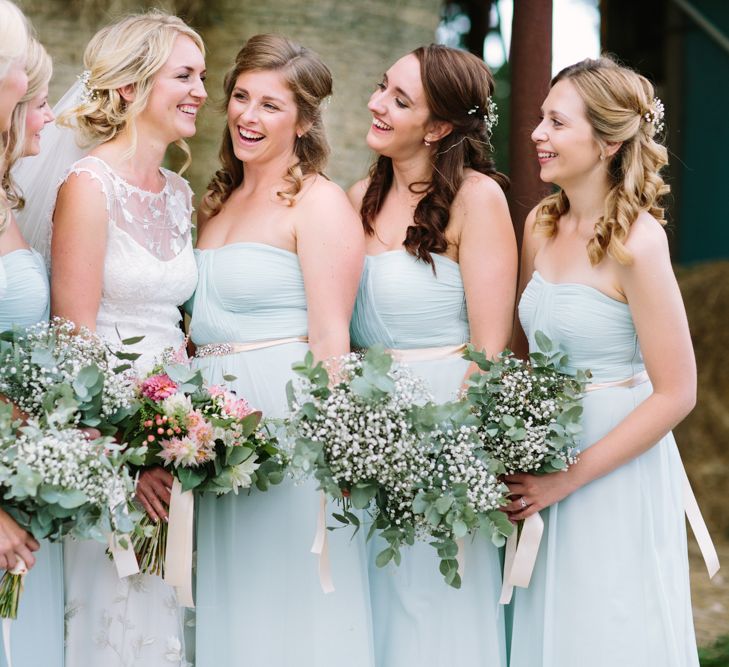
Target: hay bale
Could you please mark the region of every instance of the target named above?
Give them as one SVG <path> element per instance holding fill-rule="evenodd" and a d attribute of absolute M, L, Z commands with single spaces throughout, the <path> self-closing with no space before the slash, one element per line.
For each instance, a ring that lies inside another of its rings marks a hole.
<path fill-rule="evenodd" d="M 729 261 L 702 264 L 677 270 L 677 276 L 686 307 L 695 351 L 698 371 L 698 405 L 685 421 L 676 428 L 675 433 L 688 474 L 710 531 L 718 539 L 729 539 L 729 506 L 726 495 L 729 483 L 729 365 L 727 358 L 729 350 Z"/>

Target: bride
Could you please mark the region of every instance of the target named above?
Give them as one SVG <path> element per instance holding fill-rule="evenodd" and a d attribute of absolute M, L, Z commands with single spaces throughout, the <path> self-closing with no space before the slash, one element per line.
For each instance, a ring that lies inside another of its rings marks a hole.
<path fill-rule="evenodd" d="M 185 179 L 161 167 L 168 146 L 173 142 L 190 156 L 183 140 L 195 134 L 196 115 L 206 98 L 204 48 L 201 38 L 178 18 L 158 12 L 130 16 L 98 32 L 86 48 L 79 103 L 65 118 L 94 149 L 70 167 L 58 192 L 53 219 L 51 301 L 52 313 L 94 330 L 112 341 L 134 336 L 145 336 L 134 351 L 141 353 L 136 369 L 144 373 L 165 348 L 182 344 L 179 307 L 193 292 L 198 276 L 191 246 L 191 191 Z M 180 610 L 172 589 L 155 577 L 140 574 L 119 580 L 102 546 L 97 543 L 68 541 L 64 547 L 67 631 L 66 664 L 76 667 L 185 665 Z M 137 497 L 154 521 L 166 520 L 171 476 L 160 467 L 140 475 Z"/>

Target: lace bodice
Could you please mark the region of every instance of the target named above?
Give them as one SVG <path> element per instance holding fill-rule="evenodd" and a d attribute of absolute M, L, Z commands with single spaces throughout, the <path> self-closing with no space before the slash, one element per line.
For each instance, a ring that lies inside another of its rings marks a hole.
<path fill-rule="evenodd" d="M 115 173 L 107 163 L 95 156 L 86 156 L 71 166 L 63 180 L 74 174 L 88 174 L 98 183 L 106 198 L 108 217 L 108 239 L 103 274 L 102 295 L 97 317 L 97 332 L 116 343 L 121 338 L 144 335 L 144 339 L 132 349 L 142 355 L 136 363 L 140 371 L 149 368 L 156 357 L 166 348 L 179 346 L 183 341 L 178 307 L 190 297 L 197 283 L 197 269 L 192 249 L 191 234 L 192 194 L 188 184 L 182 177 L 166 169 L 160 170 L 166 182 L 161 192 L 149 192 L 134 186 Z"/>

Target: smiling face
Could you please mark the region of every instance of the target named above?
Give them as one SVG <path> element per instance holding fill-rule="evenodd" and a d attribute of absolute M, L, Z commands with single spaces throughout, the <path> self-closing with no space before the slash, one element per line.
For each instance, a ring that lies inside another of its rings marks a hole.
<path fill-rule="evenodd" d="M 263 163 L 275 159 L 290 160 L 294 153 L 294 142 L 302 130 L 298 122 L 298 110 L 293 93 L 287 84 L 282 72 L 274 70 L 254 70 L 241 73 L 236 80 L 227 108 L 228 126 L 235 156 L 244 163 Z"/>
<path fill-rule="evenodd" d="M 428 137 L 431 123 L 431 114 L 427 105 L 421 79 L 420 63 L 415 55 L 408 54 L 396 62 L 385 74 L 382 81 L 370 98 L 368 106 L 373 118 L 367 137 L 368 146 L 380 154 L 393 158 L 403 158 L 427 150 L 423 140 Z"/>
<path fill-rule="evenodd" d="M 23 156 L 28 156 L 37 155 L 40 151 L 40 136 L 41 131 L 46 124 L 54 120 L 54 115 L 47 101 L 48 95 L 48 87 L 46 84 L 38 93 L 34 98 L 27 102 L 26 116 L 25 121 L 25 139 L 23 149 Z"/>
<path fill-rule="evenodd" d="M 206 75 L 204 58 L 200 50 L 191 38 L 182 34 L 177 36 L 170 57 L 155 75 L 152 89 L 144 109 L 139 115 L 137 121 L 158 128 L 167 143 L 193 136 L 196 130 L 196 116 L 207 97 L 204 82 Z"/>
<path fill-rule="evenodd" d="M 531 135 L 537 151 L 537 157 L 541 167 L 540 176 L 542 181 L 554 183 L 562 187 L 588 176 L 598 170 L 604 169 L 604 164 L 600 157 L 602 149 L 595 137 L 592 127 L 586 115 L 585 105 L 576 88 L 567 78 L 556 83 L 551 89 L 542 107 L 543 118 Z"/>
<path fill-rule="evenodd" d="M 28 79 L 25 69 L 25 64 L 24 60 L 19 60 L 11 63 L 7 72 L 4 78 L 0 80 L 0 132 L 6 132 L 10 128 L 12 113 L 15 107 L 27 91 L 28 83 Z"/>

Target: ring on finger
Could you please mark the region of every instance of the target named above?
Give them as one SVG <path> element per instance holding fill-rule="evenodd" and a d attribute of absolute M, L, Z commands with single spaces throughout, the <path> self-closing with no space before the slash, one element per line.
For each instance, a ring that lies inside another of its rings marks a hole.
<path fill-rule="evenodd" d="M 528 506 L 528 504 L 524 498 L 525 497 L 521 497 L 519 500 L 520 504 L 522 509 L 526 509 Z"/>

